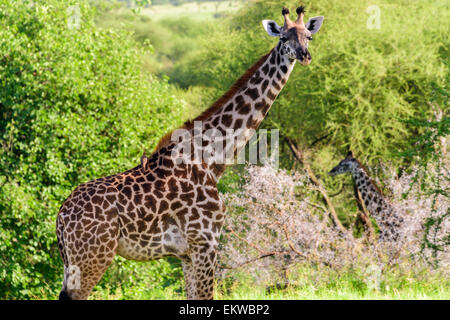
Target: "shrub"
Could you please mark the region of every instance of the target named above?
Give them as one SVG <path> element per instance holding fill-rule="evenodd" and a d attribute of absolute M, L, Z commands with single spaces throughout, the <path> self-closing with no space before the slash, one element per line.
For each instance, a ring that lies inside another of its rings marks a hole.
<path fill-rule="evenodd" d="M 450 220 L 447 216 L 447 200 L 442 194 L 438 197 L 436 206 L 432 206 L 433 199 L 424 196 L 418 184 L 409 193 L 407 197 L 402 197 L 409 188 L 416 172 L 398 177 L 393 170 L 384 167 L 385 175 L 391 177 L 385 183 L 393 191 L 392 200 L 394 209 L 404 218 L 404 222 L 398 231 L 403 241 L 392 243 L 371 243 L 365 235 L 353 236 L 354 221 L 347 227 L 349 234 L 341 232 L 331 221 L 327 208 L 314 195 L 318 188 L 310 182 L 307 173 L 296 172 L 292 174 L 284 170 L 276 170 L 267 164 L 264 166 L 248 166 L 245 181 L 240 192 L 226 194 L 227 206 L 230 210 L 225 223 L 219 260 L 220 270 L 219 274 L 225 282 L 242 273 L 248 274 L 255 283 L 273 284 L 281 279 L 300 285 L 299 281 L 295 277 L 289 276 L 289 272 L 295 273 L 299 266 L 314 268 L 327 268 L 337 273 L 345 273 L 354 269 L 365 272 L 378 271 L 381 277 L 388 276 L 391 271 L 402 273 L 405 269 L 414 274 L 421 274 L 424 270 L 435 275 L 442 274 L 448 276 L 450 257 L 446 243 L 450 229 Z M 434 243 L 444 249 L 436 252 L 430 249 L 422 250 L 421 246 L 426 227 L 424 223 L 428 217 L 443 218 L 444 222 L 439 227 L 432 230 Z M 434 254 L 439 262 L 434 270 L 426 263 Z M 444 174 L 445 170 L 429 172 L 434 175 Z"/>
<path fill-rule="evenodd" d="M 0 150 L 0 297 L 6 299 L 56 296 L 62 281 L 62 265 L 56 243 L 55 220 L 58 209 L 62 202 L 78 184 L 97 177 L 116 173 L 136 165 L 144 149 L 150 150 L 169 127 L 178 123 L 181 106 L 167 81 L 160 81 L 142 71 L 140 60 L 148 48 L 137 44 L 130 33 L 121 30 L 99 29 L 94 24 L 95 11 L 87 1 L 67 1 L 48 0 L 15 2 L 0 0 L 0 134 L 2 143 Z M 80 19 L 79 28 L 69 28 L 69 24 L 79 9 Z M 73 10 L 67 9 L 72 5 L 77 7 Z"/>

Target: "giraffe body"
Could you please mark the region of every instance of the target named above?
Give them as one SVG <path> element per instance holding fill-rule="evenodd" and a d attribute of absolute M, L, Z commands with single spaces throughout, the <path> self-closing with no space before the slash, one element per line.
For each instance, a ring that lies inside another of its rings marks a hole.
<path fill-rule="evenodd" d="M 81 270 L 80 289 L 67 289 L 68 283 L 63 283 L 63 291 L 69 292 L 72 299 L 85 299 L 111 262 L 115 254 L 134 260 L 145 261 L 171 256 L 179 257 L 184 264 L 191 265 L 193 259 L 200 260 L 207 273 L 215 263 L 215 253 L 224 216 L 224 205 L 210 175 L 194 165 L 178 165 L 174 171 L 166 171 L 156 164 L 163 156 L 156 153 L 148 163 L 149 169 L 144 169 L 141 165 L 126 172 L 92 181 L 78 187 L 64 203 L 60 210 L 57 221 L 57 231 L 60 248 L 66 271 L 75 266 Z M 207 282 L 199 284 L 199 290 L 209 285 L 209 278 Z M 193 291 L 191 297 L 207 298 Z M 171 165 L 163 158 L 167 165 Z M 195 252 L 199 253 L 192 257 Z"/>
<path fill-rule="evenodd" d="M 384 196 L 379 188 L 375 184 L 369 176 L 366 170 L 356 158 L 354 158 L 352 152 L 349 152 L 346 158 L 339 163 L 339 165 L 332 169 L 329 174 L 333 175 L 342 174 L 347 172 L 351 173 L 355 186 L 360 193 L 366 207 L 369 212 L 375 219 L 380 229 L 380 235 L 379 240 L 382 242 L 398 242 L 400 239 L 400 231 L 403 221 L 403 219 Z"/>
<path fill-rule="evenodd" d="M 284 37 L 270 53 L 264 56 L 241 77 L 227 93 L 197 118 L 162 139 L 150 157 L 142 156 L 140 165 L 128 171 L 86 183 L 76 188 L 61 207 L 57 219 L 57 233 L 59 248 L 64 264 L 64 279 L 60 299 L 86 299 L 112 261 L 116 253 L 131 260 L 146 261 L 172 255 L 182 260 L 187 299 L 212 299 L 214 275 L 219 237 L 225 216 L 225 207 L 216 185 L 226 166 L 246 144 L 267 113 L 273 102 L 285 84 L 297 60 L 306 65 L 312 60 L 307 48 L 307 38 L 321 27 L 322 17 L 312 18 L 307 25 L 303 24 L 303 12 L 299 13 L 299 19 L 295 24 L 287 18 L 287 14 L 284 10 L 285 27 L 281 28 L 272 21 L 263 23 L 269 34 Z M 213 153 L 214 157 L 196 159 L 198 152 L 203 155 Z M 219 151 L 212 147 L 215 142 L 221 142 L 224 148 Z M 193 152 L 188 154 L 181 146 L 192 146 Z M 203 139 L 199 142 L 194 139 L 200 131 Z"/>

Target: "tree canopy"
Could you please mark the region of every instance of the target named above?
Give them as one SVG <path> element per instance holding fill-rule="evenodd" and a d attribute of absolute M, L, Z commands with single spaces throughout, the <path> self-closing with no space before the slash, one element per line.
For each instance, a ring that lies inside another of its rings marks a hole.
<path fill-rule="evenodd" d="M 167 81 L 158 80 L 142 70 L 141 57 L 150 49 L 136 43 L 130 34 L 124 31 L 98 28 L 94 23 L 95 9 L 86 1 L 25 1 L 21 4 L 7 0 L 0 0 L 0 134 L 2 143 L 0 150 L 0 296 L 20 298 L 36 295 L 60 285 L 62 278 L 62 267 L 56 242 L 54 221 L 60 205 L 77 184 L 102 176 L 116 173 L 136 166 L 144 149 L 151 150 L 168 128 L 178 124 L 181 105 Z"/>

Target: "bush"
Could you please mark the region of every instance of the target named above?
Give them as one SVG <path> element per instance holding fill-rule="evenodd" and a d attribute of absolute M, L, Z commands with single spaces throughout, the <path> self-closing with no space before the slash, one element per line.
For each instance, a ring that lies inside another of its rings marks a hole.
<path fill-rule="evenodd" d="M 225 198 L 229 209 L 223 231 L 219 259 L 219 276 L 226 281 L 243 273 L 248 275 L 249 286 L 256 284 L 273 284 L 280 280 L 292 284 L 305 285 L 293 275 L 299 267 L 320 268 L 326 267 L 330 271 L 344 274 L 352 269 L 358 272 L 374 269 L 380 271 L 380 278 L 388 276 L 392 272 L 402 272 L 406 270 L 417 275 L 425 271 L 429 274 L 430 278 L 440 275 L 446 277 L 450 266 L 450 256 L 448 252 L 448 236 L 450 232 L 450 221 L 447 217 L 448 207 L 445 195 L 439 195 L 436 201 L 437 205 L 433 206 L 433 199 L 421 196 L 420 185 L 416 184 L 406 197 L 402 197 L 409 188 L 416 172 L 397 177 L 395 171 L 384 167 L 385 175 L 391 177 L 385 183 L 395 192 L 391 199 L 394 211 L 406 221 L 397 229 L 401 240 L 394 242 L 371 241 L 367 232 L 355 237 L 356 224 L 352 220 L 345 233 L 335 226 L 330 216 L 329 210 L 316 195 L 317 187 L 310 180 L 306 172 L 296 172 L 292 174 L 284 170 L 277 170 L 267 164 L 263 166 L 250 166 L 246 167 L 245 182 L 239 192 L 226 194 Z M 442 249 L 436 252 L 429 248 L 423 249 L 421 246 L 427 227 L 424 222 L 430 217 L 444 220 L 440 226 L 431 226 L 430 232 L 433 236 L 434 244 Z M 434 170 L 430 170 L 430 175 L 437 176 L 444 174 L 448 169 Z M 426 262 L 432 258 L 439 262 L 432 269 Z M 353 212 L 348 212 L 346 216 L 351 216 Z M 414 279 L 420 282 L 424 279 Z"/>
<path fill-rule="evenodd" d="M 165 81 L 159 81 L 142 71 L 141 58 L 149 49 L 137 44 L 130 33 L 119 30 L 99 29 L 94 24 L 95 11 L 87 1 L 73 1 L 63 2 L 55 0 L 23 1 L 19 4 L 8 0 L 0 0 L 0 133 L 2 144 L 0 148 L 0 209 L 2 218 L 0 222 L 0 299 L 56 297 L 62 282 L 62 264 L 56 244 L 55 220 L 58 209 L 62 202 L 78 184 L 97 177 L 116 173 L 136 165 L 144 149 L 150 150 L 168 128 L 180 122 L 181 103 L 175 98 L 173 88 Z M 78 28 L 69 28 L 79 9 L 81 19 Z M 68 8 L 72 5 L 76 6 L 74 10 Z"/>

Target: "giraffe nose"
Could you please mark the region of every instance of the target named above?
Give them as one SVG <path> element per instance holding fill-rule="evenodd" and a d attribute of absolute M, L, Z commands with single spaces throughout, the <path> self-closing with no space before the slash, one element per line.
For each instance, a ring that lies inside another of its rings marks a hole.
<path fill-rule="evenodd" d="M 302 47 L 298 47 L 296 51 L 297 58 L 303 65 L 307 65 L 310 64 L 311 60 L 311 56 L 307 48 L 305 51 Z"/>
<path fill-rule="evenodd" d="M 311 60 L 311 56 L 308 50 L 306 48 L 306 56 L 305 54 L 306 59 Z"/>

